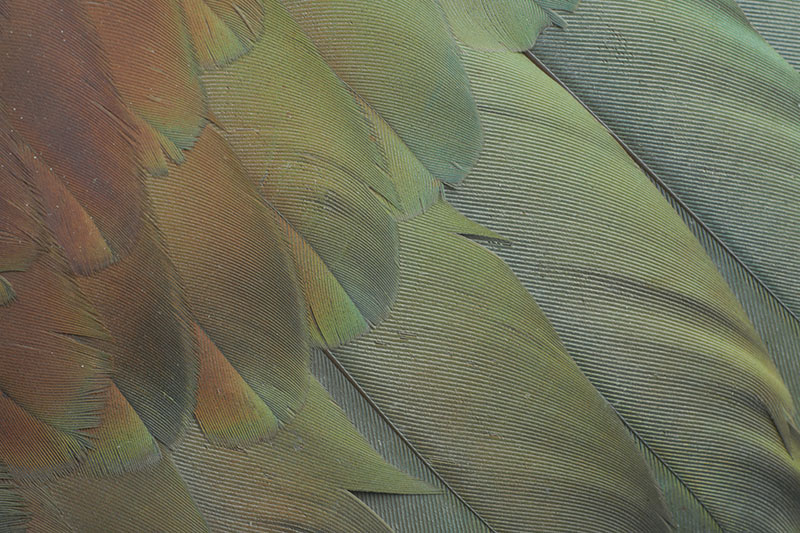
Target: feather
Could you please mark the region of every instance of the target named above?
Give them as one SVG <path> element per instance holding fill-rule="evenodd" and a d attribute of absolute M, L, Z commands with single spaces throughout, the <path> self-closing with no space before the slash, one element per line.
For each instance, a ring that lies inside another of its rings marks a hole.
<path fill-rule="evenodd" d="M 800 321 L 796 320 L 792 183 L 799 123 L 795 51 L 784 3 L 741 2 L 755 26 L 731 0 L 662 2 L 615 0 L 399 0 L 391 3 L 360 0 L 0 0 L 0 282 L 0 531 L 462 531 L 792 531 L 800 528 L 800 434 L 795 404 L 800 390 Z"/>
<path fill-rule="evenodd" d="M 0 67 L 0 91 L 9 129 L 16 132 L 59 178 L 86 211 L 113 254 L 123 254 L 131 248 L 141 222 L 145 199 L 143 167 L 153 162 L 153 138 L 142 128 L 120 98 L 114 86 L 97 36 L 84 9 L 74 1 L 58 6 L 46 0 L 36 0 L 32 2 L 4 2 L 5 15 L 0 21 L 0 53 L 5 58 Z M 70 257 L 80 272 L 92 272 L 106 265 L 109 258 L 92 254 L 88 258 Z M 72 216 L 67 219 L 80 224 L 73 231 L 80 234 L 85 225 L 85 217 Z"/>
<path fill-rule="evenodd" d="M 761 36 L 796 69 L 800 68 L 800 42 L 797 37 L 800 33 L 800 7 L 797 3 L 790 0 L 777 0 L 770 2 L 760 2 L 748 0 L 743 0 L 738 3 L 748 20 Z"/>
<path fill-rule="evenodd" d="M 733 1 L 653 3 L 584 2 L 580 18 L 568 17 L 573 38 L 567 43 L 553 33 L 541 42 L 535 53 L 625 141 L 669 188 L 694 212 L 750 272 L 727 277 L 732 286 L 743 284 L 734 277 L 758 278 L 758 292 L 771 292 L 790 313 L 799 314 L 795 281 L 800 273 L 798 240 L 794 234 L 800 215 L 794 177 L 800 165 L 797 122 L 800 117 L 800 74 L 759 36 Z M 800 392 L 796 363 L 797 353 L 776 350 L 773 354 L 796 398 Z M 781 323 L 781 317 L 768 309 L 777 303 L 753 304 L 748 294 L 740 295 L 743 304 L 755 307 L 751 314 L 773 315 L 770 322 Z M 772 343 L 781 344 L 771 338 L 768 325 L 760 333 Z M 793 18 L 788 18 L 774 24 L 792 24 Z M 634 3 L 636 16 L 629 16 Z"/>
<path fill-rule="evenodd" d="M 451 197 L 466 212 L 493 221 L 492 211 L 507 213 L 496 229 L 514 241 L 515 247 L 500 251 L 529 287 L 578 365 L 631 428 L 709 510 L 724 530 L 752 531 L 771 521 L 778 530 L 797 522 L 793 502 L 800 488 L 800 470 L 796 461 L 797 441 L 792 400 L 761 340 L 696 240 L 648 179 L 610 136 L 558 86 L 523 56 L 496 57 L 471 52 L 467 62 L 477 100 L 485 99 L 486 150 L 473 175 L 474 179 Z M 506 173 L 497 158 L 509 157 L 527 162 L 527 174 Z M 557 145 L 533 152 L 523 133 Z M 494 81 L 508 77 L 518 80 L 518 90 L 505 91 Z M 514 113 L 515 108 L 529 110 L 526 114 Z"/>
<path fill-rule="evenodd" d="M 0 467 L 0 528 L 11 533 L 17 533 L 25 530 L 29 517 L 25 509 L 23 500 L 15 490 L 13 479 L 5 469 Z"/>
<path fill-rule="evenodd" d="M 363 340 L 337 350 L 338 359 L 457 491 L 475 506 L 476 511 L 498 530 L 524 530 L 528 523 L 547 531 L 616 530 L 635 531 L 667 531 L 668 514 L 647 468 L 623 425 L 569 358 L 543 314 L 500 259 L 457 233 L 473 231 L 445 204 L 437 204 L 425 214 L 401 225 L 401 281 L 393 316 Z M 575 490 L 594 493 L 593 499 L 574 499 Z M 425 252 L 432 243 L 440 253 L 435 258 Z M 547 505 L 532 505 L 536 501 L 548 501 Z"/>
<path fill-rule="evenodd" d="M 136 0 L 124 2 L 103 0 L 84 3 L 90 21 L 97 30 L 100 45 L 107 58 L 115 88 L 129 108 L 157 130 L 163 143 L 169 143 L 180 148 L 189 148 L 199 133 L 206 114 L 205 103 L 198 78 L 198 70 L 178 0 Z M 169 144 L 164 148 L 168 152 L 176 150 Z M 129 30 L 136 27 L 135 33 Z"/>

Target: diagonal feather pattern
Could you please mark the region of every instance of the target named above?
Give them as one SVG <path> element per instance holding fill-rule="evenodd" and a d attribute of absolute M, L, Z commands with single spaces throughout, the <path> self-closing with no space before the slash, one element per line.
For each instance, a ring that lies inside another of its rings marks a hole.
<path fill-rule="evenodd" d="M 790 0 L 777 0 L 770 2 L 761 2 L 749 0 L 741 0 L 737 2 L 750 23 L 767 42 L 788 62 L 796 69 L 800 69 L 800 18 L 800 7 L 797 3 Z"/>
<path fill-rule="evenodd" d="M 4 139 L 0 204 L 0 402 L 0 527 L 40 530 L 201 531 L 790 531 L 800 527 L 800 480 L 792 363 L 796 321 L 747 270 L 721 269 L 742 307 L 711 262 L 729 261 L 728 232 L 709 242 L 704 210 L 675 212 L 608 129 L 522 54 L 548 24 L 568 28 L 547 34 L 572 46 L 601 33 L 582 29 L 581 9 L 626 23 L 617 2 L 531 1 L 194 0 L 88 1 L 0 0 L 0 140 Z M 654 57 L 673 58 L 657 46 L 661 31 L 691 50 L 700 35 L 718 35 L 720 57 L 751 43 L 740 77 L 753 86 L 779 87 L 780 96 L 752 104 L 774 121 L 776 145 L 789 146 L 798 122 L 787 110 L 794 75 L 751 29 L 734 3 L 683 0 L 668 7 L 649 3 L 645 11 L 664 24 L 644 27 Z M 765 199 L 791 168 L 791 157 L 773 159 Z M 48 362 L 25 351 L 53 334 L 61 345 Z M 772 276 L 769 261 L 763 278 L 791 308 L 786 278 Z M 746 131 L 760 131 L 766 121 L 732 112 Z M 708 34 L 675 24 L 693 11 Z M 677 78 L 673 94 L 695 87 L 691 78 Z M 667 165 L 692 159 L 682 152 L 662 159 Z M 651 125 L 638 111 L 632 129 Z M 790 233 L 781 230 L 779 242 L 791 247 Z"/>
<path fill-rule="evenodd" d="M 798 242 L 793 233 L 800 211 L 794 180 L 798 167 L 798 119 L 800 115 L 800 73 L 792 67 L 756 33 L 734 1 L 653 3 L 584 1 L 578 18 L 568 16 L 574 38 L 568 42 L 551 33 L 534 49 L 537 56 L 634 150 L 655 173 L 778 299 L 764 298 L 760 286 L 739 296 L 753 315 L 772 316 L 759 333 L 771 344 L 780 347 L 772 353 L 796 398 L 800 392 L 797 371 L 797 324 L 785 324 L 797 311 L 795 282 L 797 278 Z M 797 21 L 776 2 L 758 2 L 756 13 L 774 13 L 770 23 L 787 30 Z M 732 286 L 748 285 L 752 275 L 721 265 L 729 254 L 723 253 L 718 261 Z M 771 333 L 772 324 L 780 324 L 780 334 Z M 775 305 L 787 311 L 771 312 Z M 789 344 L 785 337 L 795 336 Z"/>
<path fill-rule="evenodd" d="M 795 457 L 798 443 L 791 398 L 755 331 L 696 240 L 646 177 L 599 124 L 580 120 L 588 114 L 525 57 L 492 58 L 491 67 L 485 57 L 474 53 L 467 62 L 477 99 L 485 98 L 487 139 L 496 138 L 503 151 L 484 151 L 485 163 L 477 165 L 473 180 L 451 197 L 469 213 L 480 214 L 469 206 L 481 201 L 484 217 L 499 209 L 508 214 L 494 229 L 508 236 L 516 246 L 500 251 L 529 287 L 580 367 L 633 430 L 699 499 L 724 528 L 750 532 L 774 519 L 775 528 L 789 526 L 798 520 L 790 503 L 796 498 L 800 479 Z M 509 156 L 529 162 L 523 175 L 505 172 L 496 159 Z M 532 151 L 522 131 L 557 144 L 560 150 Z M 493 82 L 504 74 L 520 81 L 518 91 L 504 91 Z M 499 181 L 506 186 L 487 202 L 491 190 L 497 191 Z M 520 208 L 515 214 L 507 212 L 510 201 Z M 756 492 L 765 495 L 763 501 L 750 500 Z M 766 509 L 774 501 L 777 509 Z"/>

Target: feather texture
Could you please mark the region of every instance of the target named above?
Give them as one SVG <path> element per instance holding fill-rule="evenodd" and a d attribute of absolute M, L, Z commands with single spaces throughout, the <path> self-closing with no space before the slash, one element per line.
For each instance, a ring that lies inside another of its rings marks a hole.
<path fill-rule="evenodd" d="M 793 395 L 798 392 L 800 339 L 794 314 L 793 149 L 800 127 L 793 53 L 785 25 L 758 17 L 784 11 L 746 4 L 785 59 L 763 41 L 733 2 L 588 0 L 413 1 L 315 0 L 0 0 L 0 472 L 0 531 L 462 531 L 792 531 L 800 528 L 800 435 Z M 523 54 L 551 24 L 539 51 L 612 128 L 606 127 L 540 65 Z M 689 205 L 652 182 L 638 152 Z"/>

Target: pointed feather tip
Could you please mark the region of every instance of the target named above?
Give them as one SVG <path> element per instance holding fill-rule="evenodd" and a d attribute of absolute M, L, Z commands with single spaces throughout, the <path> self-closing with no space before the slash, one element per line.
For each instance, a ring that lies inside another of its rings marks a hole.
<path fill-rule="evenodd" d="M 101 270 L 117 261 L 117 256 L 85 208 L 67 187 L 63 178 L 58 178 L 53 169 L 44 163 L 43 159 L 31 150 L 23 149 L 22 156 L 33 180 L 33 186 L 38 192 L 38 199 L 41 203 L 42 219 L 48 227 L 74 272 L 80 275 L 88 275 Z"/>
<path fill-rule="evenodd" d="M 86 462 L 81 465 L 81 470 L 95 477 L 99 477 L 143 470 L 161 461 L 161 452 L 155 440 L 143 423 L 136 412 L 117 387 L 113 383 L 106 389 L 105 405 L 100 425 L 86 431 L 91 440 L 91 447 L 87 454 Z"/>
<path fill-rule="evenodd" d="M 478 223 L 471 220 L 457 210 L 442 197 L 440 200 L 431 206 L 427 213 L 438 225 L 447 231 L 478 240 L 484 240 L 506 244 L 510 244 L 511 240 L 489 229 Z"/>
<path fill-rule="evenodd" d="M 197 342 L 198 357 L 200 361 L 200 374 L 194 415 L 207 440 L 213 444 L 228 448 L 245 448 L 269 439 L 280 429 L 280 423 L 271 410 L 243 379 L 198 324 L 194 325 Z"/>
<path fill-rule="evenodd" d="M 185 18 L 201 68 L 208 70 L 222 67 L 230 63 L 248 51 L 251 45 L 242 41 L 230 27 L 226 25 L 204 0 L 184 0 L 184 7 Z"/>
<path fill-rule="evenodd" d="M 270 206 L 271 212 L 279 226 L 284 230 L 297 270 L 300 283 L 304 296 L 310 339 L 313 347 L 321 347 L 334 348 L 352 340 L 369 330 L 371 325 L 339 282 L 312 247 L 308 243 L 292 226 L 289 222 Z M 388 312 L 390 305 L 386 304 L 382 309 L 384 314 Z"/>
<path fill-rule="evenodd" d="M 0 434 L 4 435 L 0 443 L 0 464 L 4 464 L 13 478 L 24 481 L 46 481 L 72 472 L 85 460 L 87 451 L 87 439 L 82 435 L 74 435 L 58 431 L 52 427 L 36 419 L 7 396 L 0 391 Z"/>
<path fill-rule="evenodd" d="M 312 379 L 309 391 L 309 398 L 303 413 L 292 424 L 293 431 L 300 435 L 313 435 L 314 443 L 308 442 L 309 450 L 327 454 L 317 458 L 321 470 L 329 469 L 330 474 L 341 478 L 341 487 L 351 493 L 418 494 L 435 494 L 441 490 L 422 480 L 413 477 L 389 462 L 372 447 L 355 427 L 342 409 L 330 396 L 327 390 L 316 379 Z M 324 448 L 320 447 L 321 442 L 325 443 Z"/>
<path fill-rule="evenodd" d="M 161 149 L 165 155 L 166 154 L 170 161 L 176 164 L 181 164 L 185 161 L 185 157 L 181 149 L 173 141 L 156 129 L 152 129 L 153 134 L 157 140 Z M 165 165 L 165 169 L 163 172 L 159 167 L 153 176 L 165 176 L 168 172 Z"/>
<path fill-rule="evenodd" d="M 794 411 L 785 407 L 781 408 L 782 416 L 774 414 L 772 410 L 768 408 L 768 412 L 784 447 L 790 458 L 796 462 L 800 459 L 800 430 L 797 425 Z"/>
<path fill-rule="evenodd" d="M 567 23 L 553 10 L 572 11 L 579 2 L 572 0 L 533 0 L 524 2 L 511 0 L 472 0 L 468 1 L 442 0 L 442 6 L 449 21 L 454 34 L 459 41 L 470 48 L 487 51 L 524 51 L 532 48 L 541 32 L 552 25 L 563 28 Z"/>
<path fill-rule="evenodd" d="M 383 158 L 384 172 L 393 185 L 395 196 L 390 199 L 372 188 L 373 193 L 382 201 L 398 220 L 410 218 L 423 212 L 439 197 L 442 186 L 433 176 L 395 131 L 368 103 L 356 94 L 355 97 L 372 129 L 371 137 L 378 146 Z"/>
<path fill-rule="evenodd" d="M 0 276 L 0 306 L 8 305 L 13 302 L 16 298 L 16 294 L 13 288 L 9 282 L 2 276 Z"/>
<path fill-rule="evenodd" d="M 569 13 L 574 12 L 581 0 L 538 0 L 538 3 L 542 6 L 549 17 L 552 25 L 562 30 L 567 28 L 568 24 L 556 11 L 569 12 Z"/>
<path fill-rule="evenodd" d="M 560 29 L 566 29 L 567 25 L 566 21 L 560 16 L 556 13 L 550 9 L 545 9 L 545 11 L 548 15 L 550 19 L 552 24 Z"/>
<path fill-rule="evenodd" d="M 313 300 L 307 297 L 309 328 L 311 341 L 314 348 L 322 348 L 333 349 L 352 341 L 369 331 L 375 326 L 364 318 L 346 294 L 337 287 L 333 287 L 334 292 L 333 297 L 323 302 L 318 307 Z"/>

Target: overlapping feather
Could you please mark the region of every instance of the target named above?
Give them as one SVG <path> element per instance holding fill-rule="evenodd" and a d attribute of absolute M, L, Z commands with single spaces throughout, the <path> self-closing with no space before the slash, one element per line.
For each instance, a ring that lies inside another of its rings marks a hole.
<path fill-rule="evenodd" d="M 544 25 L 564 23 L 551 9 L 573 9 L 577 2 L 401 0 L 378 4 L 355 0 L 175 0 L 97 1 L 0 0 L 0 119 L 3 160 L 0 175 L 0 526 L 48 530 L 423 531 L 440 504 L 461 531 L 660 531 L 674 527 L 752 531 L 798 527 L 798 439 L 792 400 L 751 323 L 687 227 L 613 138 L 563 90 L 518 52 L 531 46 Z M 393 443 L 391 457 L 434 485 L 411 479 L 376 453 L 310 372 L 309 363 L 316 348 L 332 349 L 355 381 L 339 399 L 350 406 L 362 401 L 388 418 L 365 425 L 363 411 L 351 410 L 365 435 L 380 427 Z M 755 79 L 791 79 L 764 46 L 746 64 Z M 737 42 L 741 13 L 727 3 L 718 11 L 728 22 L 712 29 Z M 443 185 L 465 181 L 455 204 L 501 235 L 470 221 L 445 201 Z M 350 492 L 417 493 L 413 500 L 381 495 L 367 499 L 391 526 Z M 765 103 L 789 132 L 798 121 Z M 779 177 L 791 160 L 777 157 L 770 171 Z M 474 240 L 494 247 L 510 268 Z M 399 457 L 417 454 L 416 467 Z"/>

